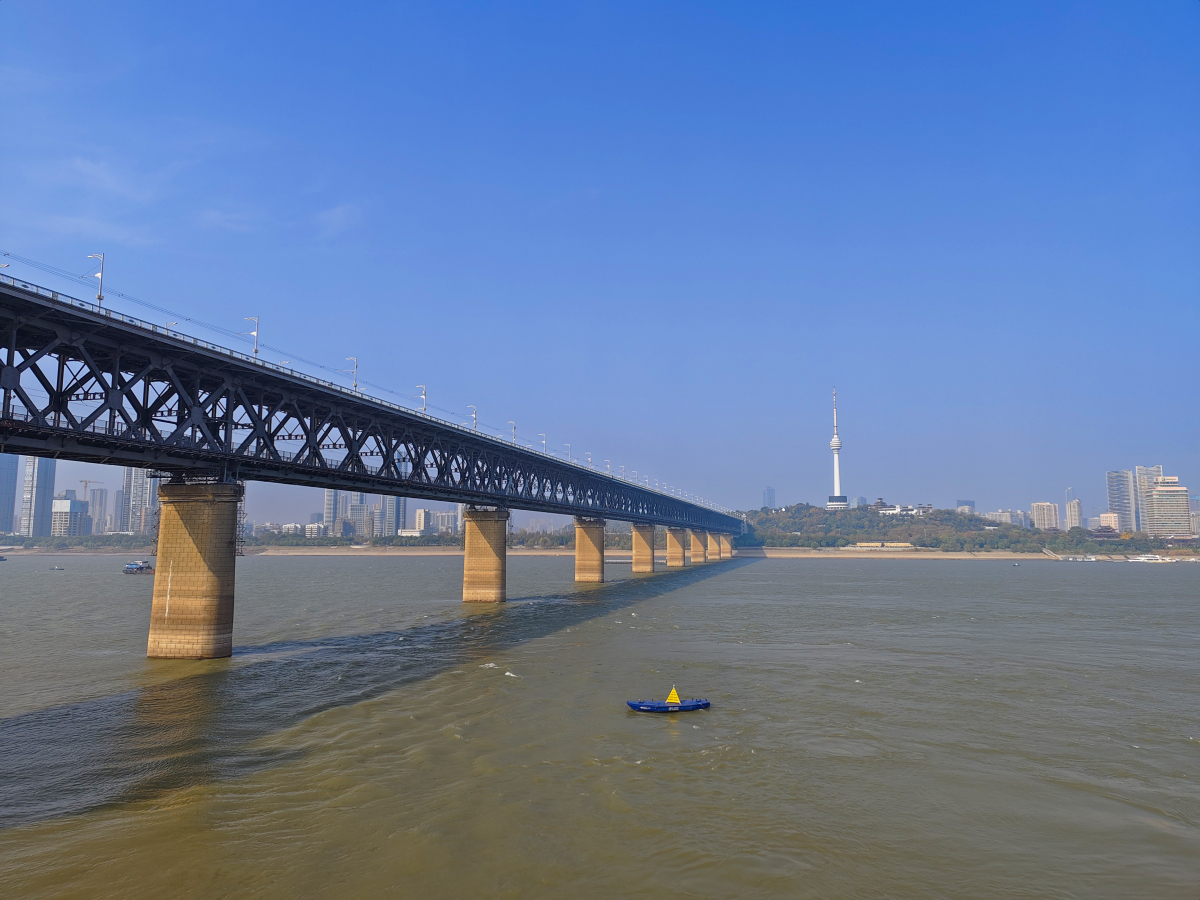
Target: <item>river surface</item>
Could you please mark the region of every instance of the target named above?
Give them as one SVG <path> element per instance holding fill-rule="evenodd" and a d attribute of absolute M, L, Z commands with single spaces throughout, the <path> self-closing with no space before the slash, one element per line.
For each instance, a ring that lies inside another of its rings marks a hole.
<path fill-rule="evenodd" d="M 225 661 L 175 662 L 144 659 L 152 578 L 120 575 L 123 557 L 24 556 L 0 564 L 0 884 L 5 897 L 327 897 L 818 898 L 1200 897 L 1200 565 L 1069 564 L 1043 561 L 742 560 L 642 577 L 610 563 L 606 585 L 573 585 L 570 557 L 513 557 L 509 565 L 509 604 L 486 608 L 462 605 L 460 557 L 250 557 L 238 560 L 235 656 Z M 664 696 L 671 686 L 713 702 L 708 711 L 660 717 L 627 711 L 624 700 Z"/>

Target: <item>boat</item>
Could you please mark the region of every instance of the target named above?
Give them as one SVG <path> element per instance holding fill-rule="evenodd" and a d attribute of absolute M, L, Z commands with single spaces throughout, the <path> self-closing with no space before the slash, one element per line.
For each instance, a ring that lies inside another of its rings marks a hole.
<path fill-rule="evenodd" d="M 126 564 L 123 570 L 124 574 L 154 574 L 154 567 L 146 560 L 137 560 Z"/>
<path fill-rule="evenodd" d="M 6 557 L 2 556 L 0 556 L 0 562 L 7 561 Z"/>
<path fill-rule="evenodd" d="M 49 570 L 54 571 L 64 571 L 66 570 L 62 567 L 54 566 Z"/>
<path fill-rule="evenodd" d="M 709 708 L 710 702 L 706 699 L 695 698 L 691 699 L 680 699 L 674 684 L 670 693 L 665 701 L 651 700 L 641 700 L 627 701 L 627 705 L 634 711 L 665 713 L 683 711 L 691 711 Z"/>
<path fill-rule="evenodd" d="M 1144 554 L 1139 556 L 1133 557 L 1128 560 L 1130 562 L 1153 563 L 1171 563 L 1176 561 L 1174 558 L 1166 557 L 1156 554 Z"/>

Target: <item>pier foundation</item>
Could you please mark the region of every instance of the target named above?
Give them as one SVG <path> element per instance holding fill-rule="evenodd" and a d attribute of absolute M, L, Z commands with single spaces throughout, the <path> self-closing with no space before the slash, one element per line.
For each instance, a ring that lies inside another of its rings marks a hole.
<path fill-rule="evenodd" d="M 720 537 L 722 558 L 725 559 L 732 559 L 733 555 L 732 540 L 729 535 L 722 534 Z"/>
<path fill-rule="evenodd" d="M 464 531 L 465 541 L 463 587 L 463 602 L 506 602 L 506 543 L 509 512 L 505 509 L 488 510 L 480 509 L 467 509 L 464 514 Z"/>
<path fill-rule="evenodd" d="M 655 527 L 651 525 L 632 525 L 632 572 L 637 573 L 653 573 L 655 569 L 655 554 L 654 549 Z"/>
<path fill-rule="evenodd" d="M 237 512 L 243 489 L 237 484 L 165 484 L 159 485 L 160 521 L 147 656 L 151 658 L 205 659 L 231 657 L 234 610 L 234 582 L 236 551 Z"/>
<path fill-rule="evenodd" d="M 719 535 L 714 533 L 707 533 L 707 554 L 710 561 L 720 561 L 724 558 L 721 547 Z"/>
<path fill-rule="evenodd" d="M 704 532 L 692 530 L 690 534 L 691 565 L 703 564 L 707 562 L 706 546 L 707 542 L 706 536 Z"/>
<path fill-rule="evenodd" d="M 604 579 L 604 519 L 575 517 L 575 582 L 602 583 Z"/>
<path fill-rule="evenodd" d="M 683 529 L 668 528 L 666 533 L 667 563 L 668 568 L 685 566 L 686 564 L 684 540 L 687 532 Z"/>

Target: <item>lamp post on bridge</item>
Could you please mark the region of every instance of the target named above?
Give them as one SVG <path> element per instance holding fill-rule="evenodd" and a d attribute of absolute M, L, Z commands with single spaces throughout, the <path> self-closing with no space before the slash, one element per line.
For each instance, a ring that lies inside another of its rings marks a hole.
<path fill-rule="evenodd" d="M 352 361 L 354 365 L 352 370 L 341 370 L 347 374 L 352 374 L 353 378 L 352 384 L 355 391 L 357 391 L 357 379 L 358 361 L 357 357 L 347 357 L 346 361 Z"/>
<path fill-rule="evenodd" d="M 606 473 L 610 475 L 611 475 L 611 468 L 610 461 L 608 460 L 604 460 L 606 467 Z"/>
<path fill-rule="evenodd" d="M 471 410 L 473 430 L 477 431 L 477 410 L 475 406 L 469 404 L 468 409 Z"/>
<path fill-rule="evenodd" d="M 546 434 L 540 433 L 537 435 L 542 439 L 543 447 L 543 451 L 544 455 L 548 455 L 547 449 Z"/>
<path fill-rule="evenodd" d="M 569 464 L 571 461 L 571 444 L 567 443 L 563 445 L 567 448 L 567 460 Z"/>
<path fill-rule="evenodd" d="M 587 459 L 589 468 L 592 468 L 592 458 L 590 452 L 585 452 Z"/>
<path fill-rule="evenodd" d="M 516 442 L 516 427 L 515 422 L 510 420 L 506 423 L 512 425 L 512 442 L 515 446 Z"/>
<path fill-rule="evenodd" d="M 415 386 L 421 390 L 422 408 L 422 413 L 426 412 L 426 385 L 419 385 Z"/>
<path fill-rule="evenodd" d="M 245 320 L 255 322 L 255 329 L 250 332 L 238 333 L 244 335 L 252 335 L 254 338 L 253 354 L 256 360 L 258 356 L 259 324 L 259 317 L 255 316 L 250 317 L 244 317 Z"/>
<path fill-rule="evenodd" d="M 99 284 L 98 291 L 96 298 L 98 302 L 98 306 L 102 306 L 103 300 L 103 282 L 105 254 L 102 253 L 98 254 L 91 254 L 87 258 L 100 260 L 100 272 L 92 276 L 99 278 Z"/>

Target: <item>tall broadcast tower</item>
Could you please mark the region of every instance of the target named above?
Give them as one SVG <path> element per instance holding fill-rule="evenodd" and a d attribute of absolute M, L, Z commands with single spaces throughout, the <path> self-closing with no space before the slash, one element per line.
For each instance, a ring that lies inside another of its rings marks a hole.
<path fill-rule="evenodd" d="M 841 492 L 839 455 L 842 444 L 837 429 L 836 389 L 833 389 L 833 435 L 830 445 L 833 455 L 834 489 L 834 494 L 829 496 L 826 510 L 841 510 L 850 508 L 846 497 Z"/>

